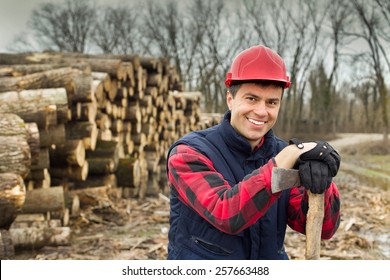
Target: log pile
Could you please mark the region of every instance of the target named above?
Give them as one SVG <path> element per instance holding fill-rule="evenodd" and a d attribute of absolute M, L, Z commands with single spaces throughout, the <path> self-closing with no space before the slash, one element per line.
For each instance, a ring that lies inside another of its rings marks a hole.
<path fill-rule="evenodd" d="M 79 212 L 79 207 L 105 205 L 112 189 L 120 190 L 120 196 L 143 198 L 147 195 L 155 195 L 165 189 L 165 161 L 168 148 L 177 139 L 190 131 L 207 127 L 218 122 L 218 117 L 201 118 L 200 107 L 201 94 L 197 92 L 184 92 L 182 83 L 174 68 L 164 59 L 131 55 L 89 55 L 74 53 L 46 53 L 0 54 L 0 112 L 8 116 L 0 119 L 0 130 L 7 136 L 0 134 L 0 173 L 10 173 L 20 177 L 10 179 L 16 188 L 24 188 L 26 201 L 22 210 L 23 216 L 11 229 L 21 233 L 10 234 L 19 246 L 40 247 L 53 227 L 62 236 L 66 236 L 67 219 Z M 26 225 L 39 224 L 34 219 L 43 220 L 45 231 L 27 233 L 18 229 Z M 44 205 L 34 198 L 38 193 L 49 199 Z M 16 217 L 12 214 L 5 223 L 9 223 Z M 30 236 L 29 240 L 21 240 L 20 236 Z M 2 119 L 8 119 L 8 124 L 1 123 Z M 41 215 L 37 219 L 28 215 Z M 50 222 L 59 218 L 60 222 Z"/>
<path fill-rule="evenodd" d="M 25 182 L 28 190 L 62 185 L 68 190 L 100 186 L 123 187 L 123 195 L 144 197 L 148 194 L 156 194 L 161 188 L 167 149 L 173 141 L 192 130 L 202 128 L 200 120 L 200 92 L 183 92 L 183 86 L 174 68 L 164 59 L 140 57 L 136 55 L 85 55 L 74 53 L 48 53 L 0 54 L 0 112 L 17 114 L 24 122 L 34 124 L 39 143 L 31 154 L 31 163 Z"/>

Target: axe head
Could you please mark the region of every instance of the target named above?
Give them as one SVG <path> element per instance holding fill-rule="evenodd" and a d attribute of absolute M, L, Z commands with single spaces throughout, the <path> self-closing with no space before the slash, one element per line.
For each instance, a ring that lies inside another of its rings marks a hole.
<path fill-rule="evenodd" d="M 295 187 L 301 186 L 299 171 L 294 169 L 287 169 L 276 167 L 275 166 L 272 170 L 272 174 L 271 187 L 272 193 L 274 193 L 282 191 L 290 188 Z"/>

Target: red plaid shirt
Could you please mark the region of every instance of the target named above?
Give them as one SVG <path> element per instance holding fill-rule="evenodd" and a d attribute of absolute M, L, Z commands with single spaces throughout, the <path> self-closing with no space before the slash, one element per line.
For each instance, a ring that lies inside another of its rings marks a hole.
<path fill-rule="evenodd" d="M 181 201 L 194 210 L 216 228 L 228 234 L 235 234 L 250 226 L 263 216 L 272 205 L 280 196 L 282 192 L 271 194 L 271 179 L 272 169 L 275 165 L 273 160 L 244 177 L 242 181 L 232 187 L 214 167 L 212 162 L 207 157 L 187 145 L 178 145 L 172 152 L 168 160 L 168 177 L 171 191 L 177 193 Z M 297 232 L 305 233 L 306 214 L 308 207 L 308 197 L 304 187 L 291 189 L 288 210 L 288 225 Z M 325 213 L 322 231 L 322 239 L 330 239 L 338 228 L 340 217 L 340 203 L 338 190 L 333 182 L 325 194 Z M 241 217 L 235 225 L 231 217 Z M 244 218 L 245 224 L 241 223 Z"/>

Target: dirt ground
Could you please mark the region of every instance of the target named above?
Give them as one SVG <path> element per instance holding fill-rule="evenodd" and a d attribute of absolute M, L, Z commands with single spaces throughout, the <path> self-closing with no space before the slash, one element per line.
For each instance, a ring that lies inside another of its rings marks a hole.
<path fill-rule="evenodd" d="M 321 259 L 390 259 L 390 175 L 387 167 L 390 157 L 389 149 L 380 145 L 376 141 L 381 139 L 382 135 L 344 134 L 338 139 L 330 142 L 340 153 L 342 157 L 342 166 L 335 180 L 341 195 L 342 218 L 339 230 L 331 240 L 322 241 L 321 252 Z M 71 219 L 70 224 L 72 231 L 72 240 L 70 246 L 51 247 L 47 246 L 37 250 L 17 250 L 15 259 L 43 259 L 47 260 L 56 259 L 80 259 L 87 260 L 91 259 L 118 260 L 141 259 L 165 259 L 167 255 L 167 234 L 169 227 L 169 202 L 167 193 L 154 197 L 148 197 L 142 200 L 113 198 L 112 203 L 103 208 L 89 208 L 82 211 L 80 215 Z M 286 249 L 290 259 L 304 259 L 305 237 L 288 229 L 286 240 Z M 371 174 L 365 176 L 364 170 Z M 375 154 L 371 161 L 371 154 Z M 379 153 L 378 157 L 374 156 Z"/>

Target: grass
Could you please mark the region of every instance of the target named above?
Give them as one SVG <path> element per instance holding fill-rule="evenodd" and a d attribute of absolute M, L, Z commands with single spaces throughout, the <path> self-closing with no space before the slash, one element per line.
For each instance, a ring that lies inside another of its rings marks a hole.
<path fill-rule="evenodd" d="M 354 176 L 371 186 L 378 187 L 385 190 L 390 190 L 390 155 L 354 155 L 352 156 L 348 155 L 342 157 L 342 161 L 341 170 Z"/>

